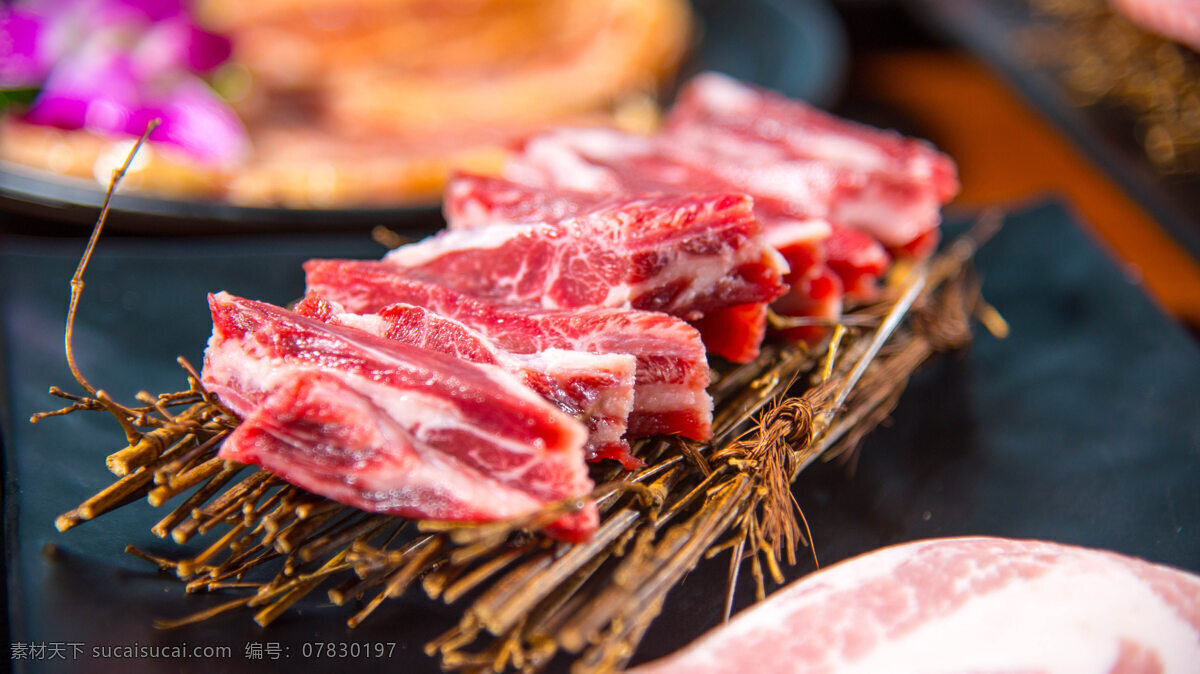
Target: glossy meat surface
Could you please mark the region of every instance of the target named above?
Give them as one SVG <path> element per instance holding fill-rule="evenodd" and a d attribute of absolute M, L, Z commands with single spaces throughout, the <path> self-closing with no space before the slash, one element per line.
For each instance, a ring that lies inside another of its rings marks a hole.
<path fill-rule="evenodd" d="M 221 457 L 265 466 L 290 457 L 297 460 L 288 475 L 306 489 L 367 510 L 419 516 L 468 520 L 497 519 L 530 512 L 542 504 L 585 495 L 593 488 L 583 460 L 586 431 L 582 425 L 537 396 L 512 375 L 496 366 L 467 362 L 440 352 L 387 340 L 351 327 L 326 324 L 271 305 L 222 293 L 209 297 L 215 328 L 205 355 L 204 384 L 246 420 L 222 446 Z M 464 480 L 463 467 L 527 496 L 524 500 L 486 500 L 486 489 L 454 499 L 438 482 Z M 584 538 L 597 523 L 594 504 L 558 522 L 560 536 Z M 304 471 L 314 457 L 330 459 L 339 469 Z M 434 491 L 445 497 L 435 504 L 415 496 Z M 412 465 L 413 457 L 422 465 L 420 471 L 391 470 L 398 465 Z"/>
<path fill-rule="evenodd" d="M 467 361 L 496 365 L 515 375 L 529 388 L 567 414 L 582 420 L 588 429 L 587 456 L 590 461 L 611 457 L 631 466 L 637 464 L 624 437 L 633 401 L 633 388 L 636 364 L 634 357 L 626 354 L 595 354 L 565 349 L 547 349 L 535 354 L 511 354 L 498 347 L 485 335 L 453 319 L 441 316 L 424 308 L 402 303 L 391 305 L 373 314 L 362 315 L 346 312 L 342 306 L 315 293 L 310 293 L 293 309 L 299 314 L 330 324 L 354 327 L 384 338 L 419 347 L 438 351 Z"/>
<path fill-rule="evenodd" d="M 505 177 L 534 187 L 600 194 L 663 192 L 740 192 L 750 194 L 767 243 L 783 255 L 791 269 L 784 280 L 792 289 L 775 307 L 780 313 L 836 317 L 843 300 L 872 300 L 880 277 L 895 257 L 924 257 L 936 246 L 941 206 L 959 190 L 955 164 L 927 143 L 837 118 L 805 104 L 708 72 L 693 79 L 682 90 L 663 131 L 649 138 L 605 129 L 557 129 L 532 137 L 506 166 Z"/>
<path fill-rule="evenodd" d="M 762 240 L 749 197 L 727 193 L 658 195 L 611 194 L 533 187 L 497 178 L 461 174 L 448 187 L 444 208 L 451 231 L 430 240 L 395 250 L 385 259 L 426 277 L 502 303 L 532 303 L 547 309 L 605 306 L 660 311 L 693 321 L 732 307 L 769 301 L 786 291 L 780 279 L 787 267 Z M 725 347 L 743 333 L 704 335 L 710 351 L 737 361 L 756 355 L 761 327 L 744 336 L 750 340 Z"/>
<path fill-rule="evenodd" d="M 552 311 L 502 305 L 483 300 L 442 285 L 412 277 L 380 261 L 312 260 L 304 265 L 308 290 L 328 297 L 354 313 L 372 313 L 398 302 L 419 306 L 458 321 L 488 336 L 496 345 L 514 354 L 535 354 L 548 349 L 564 349 L 597 354 L 630 354 L 636 361 L 633 408 L 629 418 L 629 439 L 658 434 L 673 434 L 702 441 L 711 436 L 712 402 L 705 389 L 709 382 L 709 371 L 703 343 L 697 331 L 682 320 L 660 313 L 619 309 L 582 309 L 571 311 Z"/>

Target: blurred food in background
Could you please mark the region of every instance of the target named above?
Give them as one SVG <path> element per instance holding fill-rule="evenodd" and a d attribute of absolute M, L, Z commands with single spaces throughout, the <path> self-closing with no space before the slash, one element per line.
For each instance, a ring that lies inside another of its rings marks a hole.
<path fill-rule="evenodd" d="M 0 89 L 8 90 L 8 111 L 0 126 L 0 158 L 39 170 L 103 181 L 150 119 L 164 120 L 126 185 L 165 196 L 221 199 L 237 205 L 302 207 L 374 206 L 436 201 L 448 173 L 457 167 L 487 173 L 498 169 L 512 140 L 551 124 L 602 125 L 649 131 L 657 124 L 657 96 L 690 47 L 692 20 L 687 0 L 258 0 L 200 0 L 191 6 L 179 0 L 34 0 L 0 10 Z"/>
<path fill-rule="evenodd" d="M 1082 106 L 1113 105 L 1132 117 L 1133 130 L 1144 152 L 1157 170 L 1166 174 L 1200 174 L 1200 55 L 1195 50 L 1200 44 L 1200 2 L 1190 0 L 1028 0 L 1037 22 L 1026 32 L 1025 51 L 1035 63 L 1052 69 L 1073 94 L 1074 102 Z"/>
<path fill-rule="evenodd" d="M 234 111 L 203 80 L 228 58 L 231 48 L 229 40 L 197 26 L 180 0 L 45 0 L 11 5 L 0 10 L 0 90 L 4 90 L 3 108 L 20 113 L 19 120 L 10 112 L 0 127 L 0 157 L 62 174 L 91 177 L 109 157 L 128 150 L 127 140 L 121 149 L 109 141 L 140 135 L 154 118 L 163 122 L 155 134 L 156 150 L 141 159 L 164 164 L 165 170 L 153 178 L 163 192 L 211 193 L 216 174 L 246 161 L 251 152 L 246 134 Z"/>

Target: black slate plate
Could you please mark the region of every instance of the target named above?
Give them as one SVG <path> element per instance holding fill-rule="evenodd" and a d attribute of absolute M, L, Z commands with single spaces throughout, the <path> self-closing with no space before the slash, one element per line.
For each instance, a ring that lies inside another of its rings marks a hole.
<path fill-rule="evenodd" d="M 853 476 L 840 466 L 820 463 L 803 474 L 796 489 L 824 564 L 895 542 L 934 536 L 978 534 L 1041 538 L 1110 549 L 1200 572 L 1200 351 L 1183 330 L 1168 319 L 1128 280 L 1060 206 L 1046 205 L 1010 217 L 1005 228 L 979 255 L 987 296 L 1011 322 L 1014 335 L 1002 342 L 982 334 L 969 352 L 942 357 L 916 377 L 889 426 L 870 435 Z M 388 602 L 358 631 L 345 628 L 346 609 L 323 605 L 320 593 L 267 629 L 259 629 L 245 612 L 170 633 L 153 630 L 153 617 L 183 615 L 215 603 L 216 597 L 185 596 L 178 581 L 121 552 L 126 543 L 168 551 L 147 529 L 163 513 L 139 503 L 59 535 L 52 520 L 109 482 L 102 458 L 122 443 L 119 431 L 103 414 L 79 414 L 30 426 L 28 415 L 55 405 L 45 388 L 72 383 L 61 354 L 61 329 L 79 244 L 11 238 L 0 243 L 4 354 L 5 534 L 11 644 L 84 644 L 76 660 L 11 660 L 17 671 L 323 671 L 367 665 L 413 672 L 438 671 L 420 646 L 453 622 L 455 609 L 415 597 Z M 95 382 L 126 401 L 138 390 L 172 390 L 183 381 L 173 362 L 180 352 L 197 363 L 209 328 L 203 293 L 223 289 L 280 303 L 301 294 L 300 262 L 310 256 L 376 256 L 379 250 L 364 237 L 299 236 L 215 241 L 125 239 L 102 241 L 88 276 L 76 335 L 80 368 Z M 698 568 L 673 592 L 637 657 L 660 656 L 688 642 L 718 622 L 726 560 L 722 557 Z M 144 646 L 215 645 L 231 649 L 226 659 L 91 659 L 95 649 L 134 644 Z M 380 661 L 304 657 L 305 642 L 397 643 L 394 653 Z M 281 662 L 250 660 L 247 648 L 279 644 Z M 788 572 L 794 577 L 812 570 L 809 560 Z M 740 589 L 739 606 L 753 595 L 748 584 Z M 49 542 L 59 553 L 48 559 L 42 551 Z"/>
<path fill-rule="evenodd" d="M 827 0 L 752 0 L 737 3 L 714 0 L 698 0 L 694 3 L 699 20 L 700 40 L 679 79 L 703 70 L 717 70 L 819 105 L 831 105 L 840 90 L 847 63 L 844 30 Z M 327 210 L 243 207 L 222 203 L 162 199 L 121 193 L 114 198 L 110 221 L 111 230 L 147 234 L 180 234 L 291 231 L 327 231 L 365 229 L 382 223 L 393 229 L 426 228 L 440 221 L 438 205 L 331 209 Z M 0 162 L 0 210 L 32 218 L 90 226 L 104 195 L 92 181 L 57 177 Z"/>

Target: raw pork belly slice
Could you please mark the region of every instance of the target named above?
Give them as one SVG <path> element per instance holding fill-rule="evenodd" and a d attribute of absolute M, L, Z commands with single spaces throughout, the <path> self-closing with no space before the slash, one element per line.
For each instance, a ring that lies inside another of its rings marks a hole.
<path fill-rule="evenodd" d="M 676 654 L 634 670 L 638 672 L 744 672 L 750 663 L 754 671 L 836 674 L 891 672 L 1006 672 L 1096 674 L 1200 671 L 1200 577 L 1114 553 L 1044 542 L 983 538 L 924 540 L 868 553 L 798 580 Z"/>
<path fill-rule="evenodd" d="M 780 278 L 787 265 L 762 241 L 750 198 L 733 194 L 618 196 L 545 191 L 493 178 L 460 176 L 447 193 L 446 210 L 451 231 L 390 252 L 384 261 L 406 268 L 409 272 L 489 299 L 512 304 L 534 304 L 546 309 L 615 307 L 664 312 L 693 322 L 719 309 L 773 300 L 786 290 Z M 738 338 L 753 340 L 763 332 L 759 329 L 744 333 L 720 334 L 707 341 L 710 350 L 743 361 L 756 355 L 759 343 L 737 343 L 735 349 L 714 349 Z"/>
<path fill-rule="evenodd" d="M 706 350 L 736 363 L 749 363 L 759 355 L 762 343 L 766 336 L 768 312 L 768 303 L 759 302 L 728 307 L 711 311 L 701 318 L 692 322 L 693 327 L 701 334 Z"/>
<path fill-rule="evenodd" d="M 612 197 L 602 192 L 539 189 L 500 178 L 460 172 L 450 180 L 443 196 L 443 213 L 449 229 L 471 229 L 498 224 L 546 222 L 557 223 L 569 218 L 578 216 L 602 204 Z"/>
<path fill-rule="evenodd" d="M 669 136 L 645 137 L 604 129 L 556 129 L 528 139 L 521 153 L 507 162 L 505 176 L 515 181 L 541 188 L 596 193 L 710 191 L 718 192 L 739 191 L 754 195 L 754 211 L 762 226 L 764 241 L 783 256 L 790 270 L 782 279 L 791 290 L 773 306 L 782 313 L 833 318 L 840 314 L 843 283 L 830 268 L 825 243 L 835 231 L 844 230 L 825 219 L 800 211 L 793 203 L 765 193 L 751 176 L 771 174 L 757 165 L 757 159 L 707 159 L 697 149 L 686 153 Z M 867 237 L 859 237 L 860 248 L 849 252 L 855 261 L 849 266 L 866 270 L 887 268 L 892 260 L 882 245 Z M 828 298 L 815 299 L 807 292 L 814 280 L 825 286 L 829 277 L 837 280 Z M 805 176 L 772 177 L 772 181 L 805 189 Z M 476 200 L 460 210 L 476 220 L 482 203 Z M 859 279 L 856 285 L 873 289 L 877 275 Z M 732 179 L 715 173 L 713 163 L 722 163 Z M 802 189 L 792 197 L 810 201 L 815 198 Z"/>
<path fill-rule="evenodd" d="M 583 458 L 585 427 L 531 392 L 516 377 L 495 366 L 467 362 L 445 354 L 377 337 L 355 328 L 325 324 L 272 305 L 221 293 L 209 297 L 215 327 L 205 354 L 204 384 L 246 421 L 222 444 L 222 458 L 277 467 L 292 455 L 297 461 L 287 477 L 306 489 L 362 509 L 416 517 L 490 521 L 530 512 L 542 504 L 588 494 L 592 487 Z M 585 539 L 599 522 L 594 503 L 557 521 L 555 534 L 571 540 Z M 456 484 L 479 475 L 504 488 L 490 501 L 487 487 L 463 494 L 447 491 L 441 484 Z M 522 492 L 526 499 L 510 499 L 511 492 Z M 421 470 L 400 470 L 417 462 Z"/>
<path fill-rule="evenodd" d="M 960 189 L 953 161 L 923 141 L 841 119 L 810 106 L 716 73 L 705 73 L 689 81 L 669 115 L 667 135 L 682 148 L 712 162 L 713 171 L 733 182 L 744 181 L 752 194 L 779 199 L 790 205 L 794 215 L 822 218 L 863 231 L 891 248 L 903 247 L 939 226 L 939 208 Z M 786 178 L 800 179 L 791 184 Z"/>
<path fill-rule="evenodd" d="M 318 370 L 301 370 L 264 398 L 222 446 L 222 458 L 255 465 L 303 489 L 364 510 L 426 519 L 480 521 L 519 516 L 537 510 L 545 503 L 529 493 L 496 480 L 489 472 L 449 456 L 435 461 L 389 413 L 340 376 Z M 582 538 L 580 530 L 570 528 L 569 539 Z"/>
<path fill-rule="evenodd" d="M 636 362 L 633 356 L 625 354 L 595 354 L 559 349 L 548 349 L 536 354 L 517 355 L 505 352 L 484 335 L 453 319 L 441 316 L 421 307 L 400 303 L 385 308 L 376 314 L 359 315 L 346 312 L 341 306 L 316 293 L 310 293 L 293 308 L 296 313 L 330 324 L 354 327 L 381 337 L 448 354 L 467 361 L 496 365 L 518 376 L 524 384 L 567 414 L 583 420 L 588 429 L 587 457 L 590 461 L 611 457 L 632 467 L 640 464 L 632 456 L 624 437 L 633 401 L 633 390 Z"/>
<path fill-rule="evenodd" d="M 440 285 L 408 276 L 399 269 L 378 261 L 312 260 L 304 265 L 308 290 L 323 295 L 355 313 L 376 313 L 397 302 L 423 307 L 460 322 L 488 336 L 499 347 L 513 354 L 534 354 L 553 348 L 600 354 L 629 354 L 636 358 L 633 408 L 630 414 L 627 437 L 636 438 L 668 433 L 702 441 L 711 437 L 712 401 L 706 391 L 710 375 L 703 344 L 696 330 L 679 319 L 659 313 L 617 309 L 592 309 L 568 311 L 551 311 L 495 304 Z"/>
<path fill-rule="evenodd" d="M 459 173 L 449 184 L 444 197 L 444 214 L 450 230 L 463 230 L 516 222 L 560 222 L 602 210 L 613 203 L 613 197 L 604 194 L 535 188 L 498 178 Z M 760 301 L 707 310 L 702 318 L 690 320 L 701 334 L 707 350 L 734 362 L 745 363 L 756 358 L 766 333 L 767 302 Z M 765 250 L 764 263 L 781 271 L 781 265 Z"/>
<path fill-rule="evenodd" d="M 708 166 L 713 173 L 756 196 L 757 212 L 773 242 L 793 267 L 789 282 L 802 287 L 806 280 L 836 275 L 848 300 L 872 300 L 878 281 L 893 257 L 925 257 L 936 247 L 941 205 L 950 200 L 960 189 L 953 161 L 923 141 L 844 120 L 807 105 L 712 72 L 694 78 L 682 91 L 669 117 L 667 134 L 684 152 L 682 161 Z M 793 248 L 812 244 L 803 237 L 788 237 L 788 230 L 810 223 L 829 228 L 818 250 L 809 253 L 813 266 L 806 269 Z"/>
<path fill-rule="evenodd" d="M 664 130 L 652 138 L 603 129 L 556 129 L 531 138 L 505 168 L 505 177 L 531 186 L 599 193 L 675 192 L 688 191 L 744 192 L 753 196 L 766 241 L 782 253 L 792 270 L 784 280 L 791 286 L 790 296 L 775 306 L 782 313 L 834 317 L 840 310 L 843 291 L 851 299 L 870 299 L 892 258 L 927 256 L 936 245 L 940 206 L 958 191 L 954 163 L 926 143 L 836 118 L 806 105 L 710 72 L 694 79 L 683 89 Z M 806 293 L 814 283 L 826 296 L 812 297 Z"/>
<path fill-rule="evenodd" d="M 508 304 L 531 304 L 547 309 L 606 307 L 658 311 L 687 319 L 698 319 L 711 309 L 772 300 L 785 290 L 780 281 L 781 263 L 762 245 L 750 198 L 741 194 L 622 197 L 608 200 L 575 216 L 556 222 L 494 224 L 482 229 L 454 230 L 390 251 L 383 260 L 424 278 L 442 281 L 466 292 Z"/>

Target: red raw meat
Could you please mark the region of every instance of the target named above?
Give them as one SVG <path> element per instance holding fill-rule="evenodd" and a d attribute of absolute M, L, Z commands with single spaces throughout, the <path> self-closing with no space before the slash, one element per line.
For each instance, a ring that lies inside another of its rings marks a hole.
<path fill-rule="evenodd" d="M 787 277 L 792 289 L 789 293 L 775 302 L 771 307 L 780 315 L 786 317 L 812 317 L 826 319 L 831 322 L 840 317 L 843 307 L 843 281 L 826 262 L 815 262 L 808 267 L 798 266 L 796 271 Z M 816 343 L 829 333 L 828 328 L 817 326 L 802 326 L 783 330 L 782 334 L 786 339 Z M 787 249 L 789 254 L 802 256 L 809 260 L 808 252 L 801 254 L 798 246 Z"/>
<path fill-rule="evenodd" d="M 528 138 L 504 167 L 504 178 L 514 182 L 539 188 L 597 194 L 700 193 L 747 192 L 731 188 L 729 182 L 704 165 L 689 163 L 679 156 L 672 140 L 664 135 L 644 136 L 604 128 L 555 128 Z M 459 196 L 450 191 L 449 198 Z"/>
<path fill-rule="evenodd" d="M 312 260 L 304 265 L 308 290 L 330 298 L 354 313 L 374 313 L 398 302 L 424 307 L 442 316 L 450 317 L 488 336 L 499 347 L 514 354 L 534 354 L 549 349 L 563 349 L 602 354 L 630 354 L 636 358 L 634 397 L 627 437 L 634 438 L 660 434 L 672 434 L 699 440 L 711 438 L 712 402 L 706 391 L 710 375 L 703 345 L 695 329 L 678 319 L 664 314 L 620 309 L 592 309 L 569 311 L 549 311 L 491 303 L 438 284 L 406 276 L 402 271 L 378 261 Z"/>
<path fill-rule="evenodd" d="M 467 362 L 439 352 L 384 339 L 350 327 L 329 325 L 271 305 L 221 293 L 209 297 L 215 328 L 205 355 L 204 384 L 246 421 L 222 444 L 221 457 L 286 472 L 287 479 L 310 491 L 365 510 L 417 517 L 474 521 L 501 519 L 531 512 L 544 504 L 588 494 L 593 487 L 583 459 L 584 426 L 537 396 L 512 375 L 495 366 Z M 599 522 L 594 503 L 557 521 L 555 534 L 572 541 L 586 538 Z M 477 489 L 461 493 L 445 486 L 477 482 Z"/>
<path fill-rule="evenodd" d="M 763 302 L 733 306 L 711 311 L 701 318 L 691 323 L 702 336 L 705 348 L 710 352 L 737 363 L 749 363 L 759 355 L 762 342 L 766 335 L 768 304 Z"/>
<path fill-rule="evenodd" d="M 666 136 L 644 137 L 606 129 L 558 129 L 538 135 L 527 141 L 521 153 L 509 162 L 504 172 L 508 178 L 542 188 L 601 193 L 701 190 L 722 191 L 750 191 L 752 187 L 744 180 L 734 183 L 715 173 L 711 164 L 699 156 L 684 156 L 676 141 Z M 788 202 L 759 193 L 755 195 L 754 210 L 763 228 L 765 242 L 783 256 L 791 270 L 783 278 L 791 290 L 773 305 L 776 311 L 790 315 L 812 315 L 833 319 L 842 308 L 841 296 L 820 300 L 806 295 L 806 286 L 811 280 L 832 274 L 827 264 L 824 243 L 835 227 L 826 220 L 800 212 Z M 891 260 L 879 244 L 872 242 L 867 252 L 876 256 L 873 265 L 887 267 Z M 800 178 L 785 175 L 783 182 L 804 184 Z M 821 310 L 817 313 L 803 312 L 801 308 L 812 306 Z M 477 203 L 466 211 L 478 212 Z M 742 172 L 751 176 L 751 169 Z"/>
<path fill-rule="evenodd" d="M 742 192 L 752 195 L 766 242 L 781 252 L 792 269 L 784 280 L 792 287 L 788 297 L 774 306 L 781 313 L 804 311 L 803 307 L 814 307 L 812 315 L 825 317 L 841 307 L 841 297 L 819 298 L 805 296 L 807 285 L 835 273 L 852 301 L 872 298 L 879 277 L 890 265 L 892 256 L 924 257 L 936 246 L 940 206 L 957 192 L 958 184 L 953 162 L 924 142 L 842 120 L 798 102 L 710 73 L 695 78 L 684 89 L 670 115 L 667 128 L 655 136 L 639 136 L 606 129 L 556 129 L 530 138 L 505 168 L 506 178 L 537 187 L 596 193 L 698 192 Z"/>
<path fill-rule="evenodd" d="M 866 289 L 861 296 L 869 298 L 880 273 L 890 265 L 891 258 L 883 244 L 830 220 L 830 201 L 837 192 L 839 171 L 823 160 L 797 160 L 767 148 L 734 146 L 719 154 L 691 135 L 704 136 L 697 128 L 648 138 L 604 129 L 560 129 L 536 136 L 525 144 L 522 153 L 509 162 L 504 173 L 512 179 L 544 188 L 602 192 L 632 192 L 698 190 L 743 191 L 755 197 L 755 213 L 763 227 L 764 240 L 783 255 L 792 271 L 784 279 L 791 287 L 791 295 L 800 295 L 799 280 L 824 273 L 805 266 L 803 260 L 817 258 L 825 266 L 827 259 L 852 272 L 843 285 Z M 912 240 L 925 241 L 930 230 L 919 229 L 938 225 L 938 204 L 925 200 L 908 209 L 921 214 L 920 220 L 908 219 L 910 232 L 898 235 L 895 250 L 903 252 Z M 855 247 L 839 246 L 826 253 L 826 242 L 835 232 L 846 233 L 844 243 L 854 242 Z M 787 305 L 802 306 L 807 298 L 793 297 Z M 793 256 L 798 249 L 808 249 L 804 256 Z M 744 155 L 731 154 L 736 147 L 745 150 Z M 900 222 L 903 214 L 897 211 L 895 222 Z"/>
<path fill-rule="evenodd" d="M 695 152 L 684 153 L 668 135 L 650 138 L 603 129 L 560 129 L 535 136 L 506 167 L 506 176 L 544 188 L 601 192 L 617 191 L 744 190 L 755 195 L 755 213 L 763 227 L 764 241 L 782 255 L 791 269 L 783 278 L 791 290 L 772 306 L 780 314 L 836 318 L 842 308 L 841 279 L 836 279 L 836 296 L 813 297 L 807 293 L 814 280 L 833 277 L 825 244 L 835 231 L 846 230 L 766 192 L 752 193 L 762 186 L 748 179 L 758 168 L 756 160 L 742 159 L 741 181 L 732 182 L 714 172 L 715 164 L 726 163 L 726 172 L 732 173 L 739 167 L 728 159 L 708 161 Z M 855 287 L 872 289 L 878 276 L 870 276 L 870 271 L 889 267 L 891 259 L 883 246 L 866 236 L 855 237 L 859 249 L 838 248 L 834 251 L 846 264 L 841 268 L 859 270 L 852 280 Z M 780 175 L 772 181 L 805 188 L 805 176 Z M 788 337 L 816 336 L 821 330 L 805 329 L 788 332 Z M 808 200 L 815 198 L 801 189 L 791 197 Z M 821 289 L 830 285 L 822 280 Z"/>
<path fill-rule="evenodd" d="M 453 285 L 458 289 L 497 302 L 534 305 L 546 309 L 617 307 L 668 313 L 686 319 L 698 319 L 711 309 L 773 299 L 783 292 L 779 266 L 758 241 L 758 228 L 748 196 L 726 195 L 623 197 L 576 217 L 553 223 L 499 223 L 481 229 L 451 231 L 390 251 L 383 261 L 422 277 Z"/>
<path fill-rule="evenodd" d="M 848 300 L 867 301 L 875 299 L 878 292 L 878 281 L 890 266 L 891 259 L 880 244 L 869 236 L 858 231 L 844 227 L 833 226 L 829 236 L 823 242 L 826 266 L 841 280 L 845 296 Z"/>
<path fill-rule="evenodd" d="M 570 218 L 584 217 L 613 208 L 619 208 L 626 199 L 605 194 L 535 188 L 499 178 L 460 174 L 449 183 L 444 199 L 444 210 L 449 229 L 453 230 L 470 229 L 517 222 L 543 222 L 558 223 Z M 708 310 L 702 318 L 690 320 L 700 332 L 708 351 L 735 362 L 748 362 L 757 356 L 766 328 L 766 302 L 760 301 Z M 764 251 L 763 264 L 781 271 L 782 266 L 768 251 Z"/>
<path fill-rule="evenodd" d="M 940 224 L 939 208 L 959 191 L 955 163 L 928 143 L 839 118 L 805 104 L 716 73 L 705 73 L 689 81 L 669 114 L 667 135 L 685 151 L 695 153 L 731 182 L 745 182 L 751 194 L 786 200 L 800 214 L 822 218 L 860 230 L 889 246 L 902 246 Z"/>
<path fill-rule="evenodd" d="M 570 218 L 583 217 L 614 205 L 613 197 L 605 194 L 534 188 L 504 179 L 459 173 L 449 184 L 444 197 L 444 212 L 449 229 L 458 230 L 521 222 L 542 222 L 557 223 Z M 690 320 L 700 332 L 707 350 L 734 362 L 744 363 L 752 360 L 757 356 L 766 331 L 767 304 L 763 301 L 708 310 L 702 318 Z M 765 252 L 764 263 L 777 269 L 782 266 Z"/>
<path fill-rule="evenodd" d="M 640 672 L 739 673 L 747 671 L 837 674 L 896 672 L 1150 673 L 1200 671 L 1200 576 L 1113 553 L 1045 542 L 984 538 L 961 538 L 920 541 L 878 550 L 822 570 L 788 586 L 677 653 L 632 671 Z"/>
<path fill-rule="evenodd" d="M 447 192 L 446 211 L 451 232 L 391 251 L 384 259 L 415 274 L 501 303 L 538 305 L 544 308 L 618 307 L 665 312 L 693 322 L 714 311 L 740 305 L 768 302 L 786 291 L 780 276 L 786 265 L 762 242 L 749 197 L 732 194 L 619 196 L 540 190 L 494 178 L 461 175 Z M 762 325 L 740 333 L 737 326 L 709 322 L 719 332 L 707 340 L 710 351 L 741 360 L 757 354 Z"/>
<path fill-rule="evenodd" d="M 519 377 L 524 384 L 564 412 L 583 421 L 588 428 L 587 456 L 589 460 L 614 458 L 633 468 L 639 465 L 624 437 L 632 405 L 636 359 L 628 354 L 595 354 L 559 349 L 547 349 L 535 354 L 510 354 L 495 345 L 486 336 L 453 319 L 441 316 L 421 307 L 400 303 L 384 308 L 376 314 L 359 315 L 346 312 L 341 306 L 316 293 L 310 293 L 293 309 L 296 313 L 333 325 L 345 325 L 410 345 L 442 352 L 467 361 L 496 365 Z"/>
<path fill-rule="evenodd" d="M 317 370 L 301 370 L 264 398 L 222 446 L 221 457 L 242 463 L 253 464 L 305 490 L 368 511 L 422 519 L 465 521 L 485 521 L 515 517 L 537 510 L 545 503 L 527 492 L 498 481 L 486 471 L 452 458 L 429 460 L 429 453 L 389 413 L 340 377 Z M 587 537 L 577 523 L 559 522 L 560 534 L 573 541 Z"/>
<path fill-rule="evenodd" d="M 778 231 L 792 223 L 819 220 L 829 226 L 829 237 L 822 239 L 824 262 L 840 279 L 848 300 L 872 300 L 878 280 L 890 265 L 891 255 L 925 257 L 936 247 L 941 205 L 958 193 L 959 185 L 954 162 L 925 142 L 841 119 L 804 104 L 712 72 L 693 79 L 684 89 L 670 114 L 667 133 L 690 157 L 684 161 L 701 162 L 733 184 L 742 186 L 760 202 L 757 211 L 771 242 L 787 248 L 786 233 Z M 797 277 L 810 275 L 785 253 Z"/>
<path fill-rule="evenodd" d="M 500 178 L 459 172 L 450 180 L 443 195 L 443 213 L 449 229 L 471 229 L 498 224 L 548 222 L 555 223 L 580 215 L 610 199 L 609 194 L 583 191 L 539 189 Z"/>

